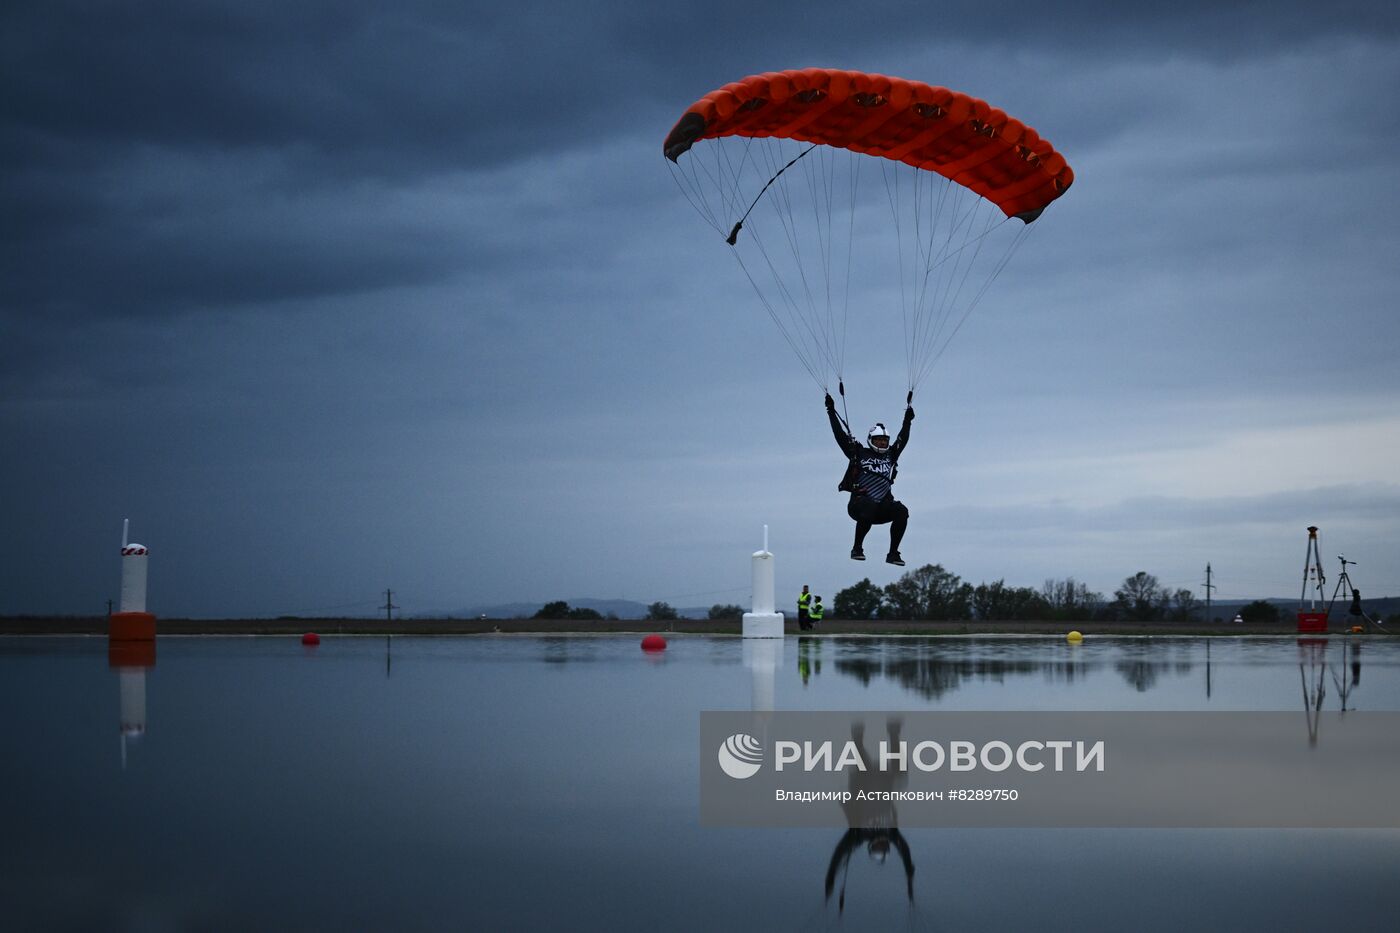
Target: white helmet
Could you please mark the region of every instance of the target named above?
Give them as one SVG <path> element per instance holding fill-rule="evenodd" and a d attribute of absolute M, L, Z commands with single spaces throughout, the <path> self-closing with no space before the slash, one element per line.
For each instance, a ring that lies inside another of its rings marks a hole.
<path fill-rule="evenodd" d="M 887 430 L 882 423 L 876 423 L 869 431 L 867 437 L 868 445 L 882 450 L 888 448 L 889 444 L 889 435 Z M 875 438 L 884 438 L 883 444 L 875 445 Z"/>

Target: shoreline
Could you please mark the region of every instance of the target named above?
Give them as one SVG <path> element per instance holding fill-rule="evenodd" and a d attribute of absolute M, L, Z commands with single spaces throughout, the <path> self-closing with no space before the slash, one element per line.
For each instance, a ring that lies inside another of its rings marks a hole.
<path fill-rule="evenodd" d="M 543 635 L 573 636 L 642 634 L 713 635 L 741 635 L 743 626 L 739 620 L 627 620 L 597 621 L 526 619 L 415 619 L 401 620 L 324 618 L 264 619 L 157 619 L 157 634 L 186 636 L 273 635 L 298 636 L 302 634 L 386 636 Z M 891 620 L 825 620 L 818 629 L 801 633 L 794 618 L 784 621 L 785 636 L 1016 636 L 1062 636 L 1075 629 L 1085 636 L 1146 637 L 1157 636 L 1223 637 L 1258 636 L 1295 636 L 1315 637 L 1350 635 L 1349 616 L 1341 622 L 1333 621 L 1327 633 L 1299 633 L 1292 621 L 1272 625 L 1179 623 L 1003 621 L 999 622 Z M 0 618 L 0 635 L 108 635 L 106 617 L 20 617 Z M 1395 635 L 1369 626 L 1361 635 L 1386 638 Z"/>

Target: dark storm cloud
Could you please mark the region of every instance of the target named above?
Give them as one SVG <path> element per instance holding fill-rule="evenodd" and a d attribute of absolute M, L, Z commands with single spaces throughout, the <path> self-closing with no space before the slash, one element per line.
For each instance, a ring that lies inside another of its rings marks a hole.
<path fill-rule="evenodd" d="M 892 45 L 980 43 L 988 55 L 1087 55 L 1101 61 L 1140 61 L 1145 55 L 1221 59 L 1292 43 L 1394 34 L 1400 16 L 1388 7 L 1340 3 L 1318 17 L 1310 4 L 1172 4 L 1169 9 L 1109 2 L 1065 5 L 1038 17 L 979 3 L 830 6 L 728 2 L 705 4 L 556 4 L 192 3 L 93 4 L 56 2 L 10 6 L 4 17 L 4 172 L 6 313 L 84 317 L 209 308 L 439 281 L 468 260 L 476 269 L 524 263 L 520 255 L 494 248 L 491 231 L 448 230 L 388 216 L 402 193 L 444 174 L 479 171 L 533 157 L 545 164 L 632 126 L 659 132 L 687 102 L 715 85 L 751 71 L 862 57 Z M 1114 122 L 1101 113 L 1083 124 Z M 469 242 L 450 247 L 453 232 Z"/>
<path fill-rule="evenodd" d="M 858 55 L 896 43 L 980 43 L 991 54 L 1038 52 L 1108 61 L 1179 56 L 1225 59 L 1343 36 L 1373 39 L 1396 35 L 1400 14 L 1390 4 L 1329 3 L 1323 15 L 1312 2 L 1130 4 L 1112 1 L 1060 4 L 1033 15 L 987 3 L 871 3 L 855 8 L 804 3 L 599 4 L 584 10 L 574 3 L 194 3 L 173 1 L 136 4 L 44 3 L 11 6 L 4 18 L 8 129 L 55 139 L 224 148 L 304 145 L 331 166 L 392 174 L 483 164 L 528 150 L 567 148 L 642 106 L 689 99 L 748 68 L 798 67 L 845 49 Z"/>

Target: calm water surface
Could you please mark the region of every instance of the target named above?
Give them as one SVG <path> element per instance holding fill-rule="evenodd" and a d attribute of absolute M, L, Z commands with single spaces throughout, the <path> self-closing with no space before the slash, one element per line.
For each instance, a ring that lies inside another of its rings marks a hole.
<path fill-rule="evenodd" d="M 1400 832 L 907 829 L 913 897 L 901 858 L 841 849 L 841 830 L 703 829 L 698 822 L 698 712 L 769 704 L 778 709 L 881 710 L 1297 710 L 1299 740 L 1327 753 L 1328 723 L 1347 709 L 1400 710 L 1400 642 L 1331 639 L 1325 646 L 1301 646 L 1293 639 L 1092 639 L 1074 648 L 1057 639 L 787 639 L 768 668 L 735 638 L 675 637 L 661 659 L 642 655 L 635 637 L 327 638 L 317 650 L 275 638 L 161 638 L 154 668 L 111 668 L 104 639 L 0 638 L 0 696 L 8 723 L 0 786 L 9 816 L 0 855 L 0 900 L 6 929 L 196 930 L 415 929 L 1203 929 L 1395 929 L 1400 910 Z M 1400 807 L 1400 787 L 1376 807 Z"/>

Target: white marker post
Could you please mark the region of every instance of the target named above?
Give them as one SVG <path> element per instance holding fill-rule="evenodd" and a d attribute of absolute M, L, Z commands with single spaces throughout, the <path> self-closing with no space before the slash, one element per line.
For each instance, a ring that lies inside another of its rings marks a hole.
<path fill-rule="evenodd" d="M 744 614 L 742 631 L 745 638 L 784 638 L 784 616 L 775 610 L 774 566 L 773 555 L 768 549 L 768 526 L 764 525 L 764 548 L 752 554 L 752 611 Z"/>
<path fill-rule="evenodd" d="M 129 522 L 124 520 L 123 532 L 120 598 L 118 612 L 109 616 L 109 639 L 116 641 L 150 641 L 155 639 L 155 617 L 147 611 L 147 575 L 148 549 L 143 545 L 129 541 Z"/>

